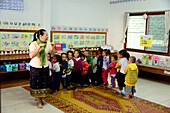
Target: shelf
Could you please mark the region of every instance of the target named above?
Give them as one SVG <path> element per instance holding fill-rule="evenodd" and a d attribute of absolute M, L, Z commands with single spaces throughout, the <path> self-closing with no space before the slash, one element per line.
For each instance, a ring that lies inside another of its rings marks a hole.
<path fill-rule="evenodd" d="M 170 71 L 170 68 L 163 67 L 151 65 L 139 64 L 137 64 L 137 65 L 139 69 L 140 70 L 154 73 L 166 75 L 170 76 L 170 75 L 164 73 L 164 71 Z"/>
<path fill-rule="evenodd" d="M 16 55 L 1 55 L 0 57 L 0 61 L 6 61 L 9 60 L 7 61 L 18 60 L 25 60 L 30 59 L 28 54 L 18 54 Z"/>
<path fill-rule="evenodd" d="M 23 69 L 21 70 L 14 71 L 10 71 L 6 72 L 8 71 L 2 72 L 0 72 L 0 74 L 4 74 L 11 73 L 21 72 L 30 71 L 27 69 Z"/>

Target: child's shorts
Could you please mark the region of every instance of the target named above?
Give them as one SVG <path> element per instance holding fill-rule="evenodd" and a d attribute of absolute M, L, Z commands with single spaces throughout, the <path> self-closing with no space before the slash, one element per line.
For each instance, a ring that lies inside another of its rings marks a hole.
<path fill-rule="evenodd" d="M 136 93 L 135 86 L 125 86 L 125 94 L 130 94 L 133 93 L 131 92 Z"/>

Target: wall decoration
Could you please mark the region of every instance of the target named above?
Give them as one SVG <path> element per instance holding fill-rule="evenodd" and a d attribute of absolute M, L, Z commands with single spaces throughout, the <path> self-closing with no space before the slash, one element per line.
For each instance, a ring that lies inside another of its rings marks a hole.
<path fill-rule="evenodd" d="M 152 43 L 153 35 L 140 35 L 140 46 L 151 47 L 152 47 Z"/>
<path fill-rule="evenodd" d="M 51 31 L 51 41 L 53 41 L 55 43 L 62 43 L 60 44 L 64 43 L 66 44 L 66 48 L 75 47 L 86 47 L 84 46 L 91 47 L 100 47 L 102 45 L 106 44 L 107 33 L 105 32 L 77 32 L 71 31 L 73 32 L 69 31 Z M 103 37 L 104 38 L 99 38 L 99 37 Z M 98 38 L 98 39 L 96 38 L 97 36 Z"/>
<path fill-rule="evenodd" d="M 110 4 L 116 5 L 122 3 L 135 2 L 144 1 L 146 0 L 117 0 L 113 1 L 110 1 Z"/>
<path fill-rule="evenodd" d="M 24 9 L 24 0 L 1 0 L 0 9 L 3 10 L 14 10 L 23 11 Z"/>

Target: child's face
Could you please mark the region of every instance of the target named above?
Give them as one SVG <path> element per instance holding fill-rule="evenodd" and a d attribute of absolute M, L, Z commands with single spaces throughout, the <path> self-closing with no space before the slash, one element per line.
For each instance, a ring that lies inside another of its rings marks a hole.
<path fill-rule="evenodd" d="M 50 55 L 48 53 L 47 59 L 50 60 Z"/>
<path fill-rule="evenodd" d="M 62 57 L 62 61 L 66 61 L 67 59 L 67 55 L 63 54 Z"/>
<path fill-rule="evenodd" d="M 103 50 L 102 55 L 105 56 L 106 54 L 105 50 L 104 52 Z"/>
<path fill-rule="evenodd" d="M 115 61 L 117 60 L 113 57 L 111 57 L 111 60 L 112 62 Z"/>
<path fill-rule="evenodd" d="M 132 59 L 130 57 L 128 60 L 128 63 L 133 63 Z"/>
<path fill-rule="evenodd" d="M 83 62 L 85 58 L 82 56 L 81 59 Z"/>
<path fill-rule="evenodd" d="M 89 56 L 89 52 L 87 51 L 85 51 L 84 54 L 87 58 Z"/>
<path fill-rule="evenodd" d="M 53 62 L 56 63 L 57 61 L 57 57 L 55 55 L 53 58 Z"/>
<path fill-rule="evenodd" d="M 121 54 L 117 55 L 120 57 L 118 58 L 123 58 L 123 55 Z"/>
<path fill-rule="evenodd" d="M 76 51 L 74 53 L 75 58 L 78 58 L 79 57 L 79 53 L 80 52 Z"/>
<path fill-rule="evenodd" d="M 73 57 L 72 53 L 68 53 L 68 59 L 72 59 Z"/>
<path fill-rule="evenodd" d="M 95 51 L 93 54 L 93 57 L 97 57 L 95 56 L 97 55 Z"/>

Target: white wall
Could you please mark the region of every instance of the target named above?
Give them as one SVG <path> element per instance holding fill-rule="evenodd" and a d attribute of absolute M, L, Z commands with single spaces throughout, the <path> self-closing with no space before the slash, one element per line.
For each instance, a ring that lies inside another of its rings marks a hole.
<path fill-rule="evenodd" d="M 108 0 L 52 0 L 51 5 L 52 10 L 51 13 L 52 18 L 51 19 L 51 24 L 54 25 L 72 26 L 76 26 L 91 27 L 99 27 L 106 28 L 108 27 L 109 11 L 109 2 L 106 1 Z"/>

